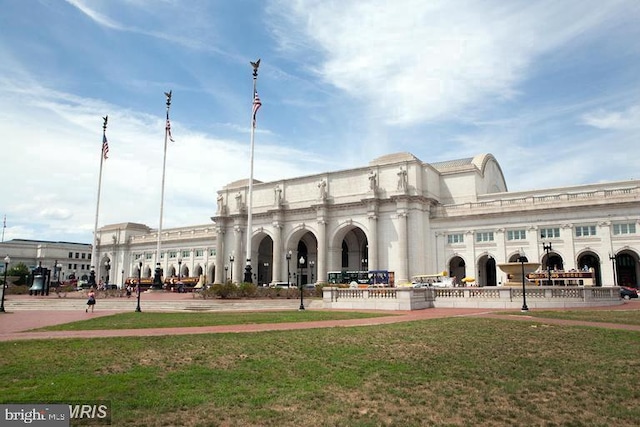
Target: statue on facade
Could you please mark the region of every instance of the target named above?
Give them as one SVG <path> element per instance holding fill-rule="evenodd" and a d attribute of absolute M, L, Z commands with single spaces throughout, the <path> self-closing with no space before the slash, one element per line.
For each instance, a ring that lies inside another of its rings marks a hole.
<path fill-rule="evenodd" d="M 326 180 L 322 180 L 318 183 L 319 193 L 319 199 L 323 201 L 327 199 L 327 192 L 326 187 L 327 185 Z"/>
<path fill-rule="evenodd" d="M 397 189 L 399 190 L 406 191 L 408 187 L 408 183 L 407 170 L 400 167 L 400 171 L 397 173 L 398 177 L 398 185 Z"/>
<path fill-rule="evenodd" d="M 217 197 L 217 210 L 218 214 L 222 214 L 224 209 L 223 201 L 223 197 L 220 193 Z"/>
<path fill-rule="evenodd" d="M 274 189 L 274 202 L 275 206 L 281 206 L 282 202 L 282 190 L 277 184 Z"/>
<path fill-rule="evenodd" d="M 242 208 L 242 196 L 241 192 L 238 192 L 235 197 L 236 203 L 236 208 L 239 212 Z"/>
<path fill-rule="evenodd" d="M 370 171 L 368 179 L 369 179 L 369 185 L 371 190 L 375 192 L 377 189 L 377 184 L 378 186 L 377 180 L 377 176 L 376 172 L 372 171 Z"/>

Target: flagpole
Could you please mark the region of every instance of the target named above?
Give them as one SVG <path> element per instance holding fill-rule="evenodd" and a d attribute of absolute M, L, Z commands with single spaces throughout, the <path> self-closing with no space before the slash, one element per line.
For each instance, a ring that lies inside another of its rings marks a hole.
<path fill-rule="evenodd" d="M 164 191 L 165 189 L 165 176 L 166 166 L 167 148 L 170 130 L 169 123 L 169 113 L 171 102 L 172 91 L 165 92 L 166 100 L 166 121 L 165 126 L 164 149 L 162 175 L 161 190 L 160 214 L 157 240 L 156 259 L 156 268 L 152 287 L 162 289 L 162 274 L 163 272 L 161 266 L 161 238 L 163 222 Z"/>
<path fill-rule="evenodd" d="M 2 238 L 2 242 L 4 242 L 4 238 L 6 226 L 6 213 L 4 216 L 3 223 Z"/>
<path fill-rule="evenodd" d="M 101 189 L 101 185 L 103 166 L 104 159 L 106 158 L 106 153 L 109 149 L 105 150 L 105 145 L 107 144 L 106 131 L 108 120 L 108 115 L 103 118 L 103 134 L 100 158 L 99 177 L 98 182 L 97 199 L 95 217 L 93 235 L 93 240 L 91 258 L 91 262 L 90 273 L 88 283 L 90 287 L 94 287 L 96 285 L 95 272 L 97 253 L 97 235 L 99 212 Z"/>
<path fill-rule="evenodd" d="M 253 185 L 254 155 L 254 147 L 256 107 L 256 94 L 258 71 L 260 63 L 260 58 L 255 62 L 250 62 L 253 68 L 253 87 L 252 100 L 253 98 L 252 112 L 250 146 L 250 174 L 248 192 L 248 214 L 246 238 L 247 238 L 246 249 L 246 263 L 244 277 L 244 283 L 252 283 L 252 268 L 251 264 L 252 246 L 252 219 Z"/>

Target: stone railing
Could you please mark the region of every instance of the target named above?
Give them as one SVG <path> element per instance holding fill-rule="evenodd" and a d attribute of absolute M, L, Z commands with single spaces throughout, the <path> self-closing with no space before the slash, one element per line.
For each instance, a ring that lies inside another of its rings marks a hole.
<path fill-rule="evenodd" d="M 507 208 L 511 207 L 519 209 L 528 206 L 539 206 L 554 205 L 563 201 L 592 203 L 594 198 L 605 200 L 605 199 L 626 197 L 637 197 L 640 193 L 640 187 L 633 186 L 633 187 L 607 189 L 589 190 L 573 193 L 564 193 L 545 195 L 528 194 L 517 197 L 501 199 L 486 200 L 438 206 L 435 210 L 435 215 L 440 216 L 452 216 L 462 214 L 467 214 L 471 210 L 478 210 L 484 208 Z"/>
<path fill-rule="evenodd" d="M 325 287 L 323 291 L 323 303 L 326 308 L 359 309 L 402 310 L 414 310 L 434 307 L 439 308 L 501 308 L 516 309 L 521 308 L 523 301 L 523 291 L 521 287 L 477 287 L 455 288 L 398 288 L 352 289 Z M 616 305 L 622 303 L 618 287 L 541 286 L 525 288 L 526 303 L 529 308 L 562 308 Z"/>

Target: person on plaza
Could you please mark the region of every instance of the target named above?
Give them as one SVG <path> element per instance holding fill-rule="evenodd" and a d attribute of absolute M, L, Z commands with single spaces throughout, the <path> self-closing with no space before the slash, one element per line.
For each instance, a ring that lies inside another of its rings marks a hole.
<path fill-rule="evenodd" d="M 129 298 L 131 297 L 133 288 L 132 288 L 131 284 L 128 284 L 126 288 L 126 294 L 127 298 Z"/>
<path fill-rule="evenodd" d="M 90 307 L 92 312 L 93 313 L 96 301 L 95 294 L 93 288 L 91 288 L 88 294 L 87 306 L 88 306 L 85 310 L 87 313 Z"/>

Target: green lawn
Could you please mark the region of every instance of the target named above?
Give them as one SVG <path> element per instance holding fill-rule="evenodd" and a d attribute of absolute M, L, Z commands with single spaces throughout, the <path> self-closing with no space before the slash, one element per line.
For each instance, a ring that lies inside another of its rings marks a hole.
<path fill-rule="evenodd" d="M 618 310 L 564 310 L 560 311 L 554 310 L 531 310 L 525 313 L 519 312 L 501 312 L 504 314 L 518 314 L 542 318 L 552 318 L 573 320 L 597 322 L 625 324 L 634 325 L 640 325 L 640 310 Z"/>
<path fill-rule="evenodd" d="M 112 407 L 112 424 L 118 426 L 524 426 L 636 426 L 640 415 L 640 332 L 594 328 L 546 325 L 489 318 L 449 318 L 379 326 L 243 333 L 152 337 L 48 340 L 0 342 L 0 403 L 108 400 Z"/>
<path fill-rule="evenodd" d="M 217 313 L 168 313 L 164 312 L 124 313 L 98 317 L 86 320 L 65 324 L 46 327 L 37 330 L 48 330 L 52 331 L 71 330 L 136 329 L 149 328 L 184 327 L 217 326 L 223 325 L 246 324 L 280 323 L 331 320 L 339 320 L 378 317 L 394 315 L 393 313 L 367 312 L 317 311 L 313 310 L 297 311 L 291 310 L 287 311 L 266 311 L 235 313 L 231 312 Z"/>

